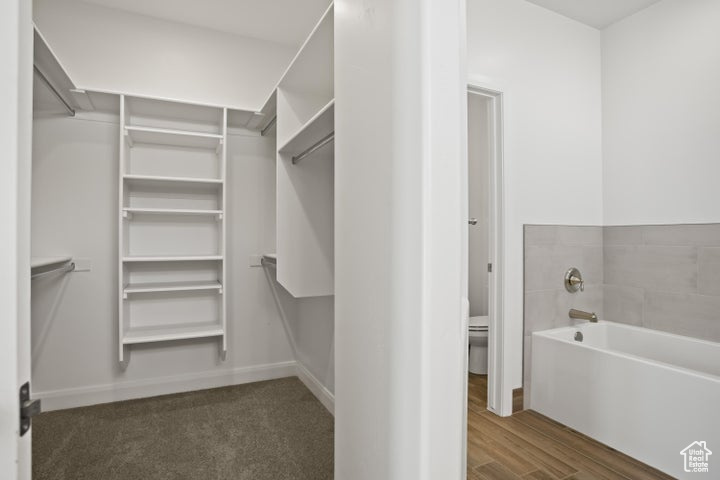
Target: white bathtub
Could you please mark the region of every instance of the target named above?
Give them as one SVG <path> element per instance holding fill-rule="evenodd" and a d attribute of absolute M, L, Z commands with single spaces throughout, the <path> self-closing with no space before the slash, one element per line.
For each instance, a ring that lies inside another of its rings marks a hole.
<path fill-rule="evenodd" d="M 611 322 L 602 321 L 595 324 L 586 323 L 576 326 L 536 332 L 532 336 L 531 391 L 530 408 L 677 478 L 720 478 L 720 344 Z M 703 442 L 713 453 L 707 457 L 709 473 L 686 473 L 682 451 L 693 442 Z M 583 335 L 583 342 L 574 340 L 577 331 Z"/>

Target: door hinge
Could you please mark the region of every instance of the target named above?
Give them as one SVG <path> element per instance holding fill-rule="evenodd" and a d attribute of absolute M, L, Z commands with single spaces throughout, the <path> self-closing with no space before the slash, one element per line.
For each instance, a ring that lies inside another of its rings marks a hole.
<path fill-rule="evenodd" d="M 40 413 L 41 411 L 41 402 L 39 399 L 35 400 L 30 400 L 30 383 L 28 381 L 20 387 L 19 395 L 20 413 L 20 436 L 23 436 L 30 429 L 31 425 L 32 417 Z"/>
<path fill-rule="evenodd" d="M 493 269 L 492 268 L 492 263 L 488 263 L 487 267 L 488 271 L 488 273 L 492 273 Z"/>

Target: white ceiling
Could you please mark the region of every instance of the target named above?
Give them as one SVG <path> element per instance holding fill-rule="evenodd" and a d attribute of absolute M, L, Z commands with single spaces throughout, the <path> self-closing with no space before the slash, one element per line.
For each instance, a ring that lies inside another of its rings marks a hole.
<path fill-rule="evenodd" d="M 604 28 L 661 0 L 527 0 L 530 2 L 538 5 L 596 28 L 600 29 Z"/>
<path fill-rule="evenodd" d="M 166 20 L 192 25 L 278 43 L 297 48 L 310 32 L 330 3 L 330 0 L 83 0 L 89 3 Z"/>

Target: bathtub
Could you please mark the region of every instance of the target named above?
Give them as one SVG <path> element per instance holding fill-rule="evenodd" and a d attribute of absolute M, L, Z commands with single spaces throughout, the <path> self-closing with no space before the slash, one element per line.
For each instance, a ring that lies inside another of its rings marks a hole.
<path fill-rule="evenodd" d="M 677 478 L 720 478 L 720 344 L 612 322 L 602 321 L 532 333 L 531 391 L 530 408 Z M 687 473 L 694 467 L 685 463 L 690 453 L 689 448 L 702 451 L 708 464 L 709 473 Z M 574 340 L 578 331 L 582 336 L 582 341 Z"/>

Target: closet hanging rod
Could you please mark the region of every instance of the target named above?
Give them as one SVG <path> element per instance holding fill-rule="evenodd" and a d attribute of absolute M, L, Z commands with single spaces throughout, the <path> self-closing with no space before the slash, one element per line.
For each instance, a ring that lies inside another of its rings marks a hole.
<path fill-rule="evenodd" d="M 51 91 L 57 99 L 61 102 L 63 106 L 68 112 L 70 116 L 75 116 L 76 112 L 65 100 L 42 72 L 34 64 L 34 70 L 45 84 Z"/>
<path fill-rule="evenodd" d="M 329 134 L 298 155 L 292 157 L 292 164 L 296 164 L 306 157 L 310 155 L 321 148 L 334 140 L 334 131 Z"/>
<path fill-rule="evenodd" d="M 277 116 L 274 116 L 268 123 L 261 131 L 261 136 L 265 136 L 267 132 L 268 131 L 274 126 L 277 120 Z"/>
<path fill-rule="evenodd" d="M 70 263 L 53 269 L 51 270 L 31 275 L 31 279 L 34 279 L 58 273 L 67 273 L 71 272 L 75 270 L 75 262 L 70 262 Z"/>

